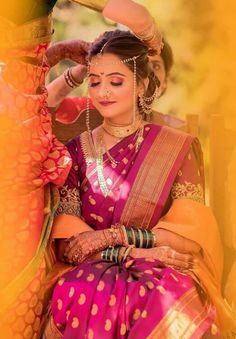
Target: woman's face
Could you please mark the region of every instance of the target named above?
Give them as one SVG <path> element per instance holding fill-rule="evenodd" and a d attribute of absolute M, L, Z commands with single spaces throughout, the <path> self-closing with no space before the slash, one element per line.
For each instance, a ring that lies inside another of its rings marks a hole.
<path fill-rule="evenodd" d="M 118 57 L 113 54 L 105 53 L 105 54 L 93 57 L 90 64 L 89 83 L 89 93 L 95 107 L 104 118 L 110 119 L 120 124 L 128 124 L 132 122 L 133 116 L 133 106 L 134 84 L 134 74 L 126 65 L 122 63 Z M 138 88 L 137 87 L 136 96 L 138 92 Z"/>
<path fill-rule="evenodd" d="M 164 62 L 161 56 L 160 55 L 150 56 L 149 58 L 153 65 L 153 69 L 155 74 L 159 80 L 160 82 L 160 93 L 162 94 L 165 89 L 166 89 L 168 78 L 165 70 L 164 63 Z"/>

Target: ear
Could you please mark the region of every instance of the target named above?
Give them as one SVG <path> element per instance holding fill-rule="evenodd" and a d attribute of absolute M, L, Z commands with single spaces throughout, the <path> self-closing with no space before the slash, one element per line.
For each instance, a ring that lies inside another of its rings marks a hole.
<path fill-rule="evenodd" d="M 160 88 L 160 93 L 159 97 L 161 97 L 165 92 L 167 88 L 168 78 L 167 76 L 161 85 Z"/>
<path fill-rule="evenodd" d="M 146 91 L 148 87 L 149 83 L 149 78 L 146 78 L 142 80 L 138 86 L 137 90 L 138 96 L 142 96 Z"/>

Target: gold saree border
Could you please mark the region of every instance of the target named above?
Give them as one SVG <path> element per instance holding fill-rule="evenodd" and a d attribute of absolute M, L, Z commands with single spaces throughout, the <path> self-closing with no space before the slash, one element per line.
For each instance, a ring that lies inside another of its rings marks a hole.
<path fill-rule="evenodd" d="M 156 137 L 143 162 L 136 177 L 121 217 L 121 223 L 128 226 L 133 216 L 141 214 L 138 212 L 145 207 L 146 213 L 142 220 L 139 220 L 137 225 L 132 220 L 132 226 L 136 226 L 147 228 L 149 225 L 155 209 L 156 208 L 156 204 L 162 192 L 166 181 L 174 163 L 188 136 L 186 133 L 181 133 L 173 130 L 167 127 L 162 127 L 162 128 Z"/>
<path fill-rule="evenodd" d="M 58 203 L 59 199 L 59 195 L 57 190 L 55 186 L 49 184 L 44 188 L 45 204 L 44 210 L 45 216 L 41 236 L 38 247 L 34 256 L 31 260 L 17 277 L 4 288 L 0 292 L 0 298 L 1 302 L 0 311 L 0 315 L 12 304 L 27 286 L 31 281 L 34 277 L 43 259 L 50 235 L 52 227 L 54 212 Z"/>
<path fill-rule="evenodd" d="M 22 48 L 30 46 L 36 45 L 43 42 L 48 44 L 51 40 L 52 32 L 52 16 L 50 15 L 41 18 L 30 21 L 22 25 L 16 25 L 11 22 L 0 16 L 0 49 Z"/>
<path fill-rule="evenodd" d="M 205 309 L 200 313 L 193 319 L 189 318 L 187 314 L 183 313 L 184 309 L 189 307 L 189 304 L 195 300 L 199 300 L 199 296 L 194 286 L 180 298 L 174 305 L 174 306 L 169 309 L 166 315 L 165 315 L 147 338 L 147 339 L 164 338 L 177 338 L 169 332 L 172 326 L 173 330 L 176 336 L 176 332 L 175 321 L 179 322 L 178 323 L 178 330 L 183 332 L 177 334 L 182 338 L 190 338 L 203 320 L 204 320 Z M 206 307 L 210 307 L 207 304 Z"/>

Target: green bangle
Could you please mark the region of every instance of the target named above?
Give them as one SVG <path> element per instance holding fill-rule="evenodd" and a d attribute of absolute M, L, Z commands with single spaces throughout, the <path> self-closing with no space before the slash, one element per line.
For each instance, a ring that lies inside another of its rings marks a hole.
<path fill-rule="evenodd" d="M 118 246 L 117 245 L 114 249 L 113 256 L 113 261 L 116 263 L 118 263 L 118 259 L 120 247 Z"/>
<path fill-rule="evenodd" d="M 143 248 L 147 248 L 147 234 L 145 229 L 140 230 L 142 231 L 143 239 Z"/>
<path fill-rule="evenodd" d="M 134 241 L 135 247 L 140 248 L 140 237 L 139 232 L 136 228 L 134 231 L 135 235 L 135 243 Z"/>
<path fill-rule="evenodd" d="M 128 244 L 131 245 L 133 244 L 133 239 L 132 230 L 130 228 L 126 228 L 126 231 L 128 240 Z"/>
<path fill-rule="evenodd" d="M 110 261 L 110 257 L 112 248 L 110 247 L 108 247 L 107 250 L 106 257 L 106 261 Z"/>
<path fill-rule="evenodd" d="M 137 230 L 139 234 L 140 244 L 139 248 L 143 248 L 143 234 L 141 230 L 141 229 L 138 228 Z"/>
<path fill-rule="evenodd" d="M 147 237 L 147 243 L 146 248 L 150 248 L 150 233 L 147 229 L 146 231 Z"/>
<path fill-rule="evenodd" d="M 147 248 L 151 248 L 154 247 L 154 236 L 152 231 L 148 230 L 146 230 L 147 234 L 148 243 L 147 244 Z"/>

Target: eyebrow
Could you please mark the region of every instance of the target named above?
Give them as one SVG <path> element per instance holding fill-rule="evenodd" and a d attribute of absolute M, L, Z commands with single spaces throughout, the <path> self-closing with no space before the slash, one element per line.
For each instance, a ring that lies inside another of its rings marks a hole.
<path fill-rule="evenodd" d="M 113 72 L 108 74 L 107 73 L 106 77 L 114 75 L 119 75 L 125 77 L 127 76 L 119 72 Z M 89 77 L 93 76 L 98 77 L 100 77 L 100 75 L 92 73 L 91 74 L 90 72 Z"/>

